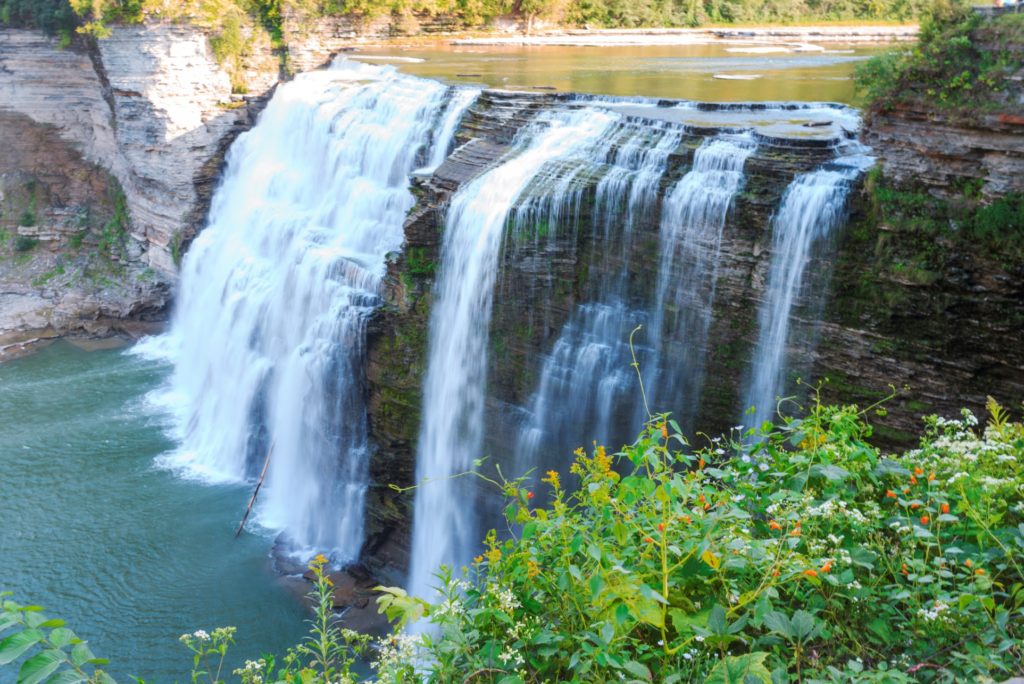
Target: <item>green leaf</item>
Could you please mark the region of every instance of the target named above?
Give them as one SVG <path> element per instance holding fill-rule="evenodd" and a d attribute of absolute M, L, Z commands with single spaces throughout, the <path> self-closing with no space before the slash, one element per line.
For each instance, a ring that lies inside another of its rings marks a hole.
<path fill-rule="evenodd" d="M 16 633 L 0 642 L 0 665 L 5 665 L 10 663 L 22 655 L 38 643 L 44 638 L 44 634 L 40 631 L 36 630 L 28 630 Z"/>
<path fill-rule="evenodd" d="M 94 659 L 95 659 L 95 656 L 89 648 L 86 643 L 79 643 L 74 646 L 71 653 L 71 660 L 74 664 L 76 666 L 80 667 Z"/>
<path fill-rule="evenodd" d="M 763 664 L 768 655 L 763 651 L 737 656 L 728 656 L 717 663 L 705 680 L 705 684 L 745 684 L 748 680 L 762 684 L 771 684 L 771 674 Z"/>
<path fill-rule="evenodd" d="M 76 638 L 74 633 L 69 629 L 62 627 L 58 627 L 50 633 L 49 641 L 57 648 L 62 648 L 72 643 L 72 641 Z"/>
<path fill-rule="evenodd" d="M 645 681 L 651 681 L 652 677 L 648 668 L 642 664 L 636 661 L 628 661 L 623 663 L 622 667 L 631 674 Z"/>
<path fill-rule="evenodd" d="M 764 624 L 769 630 L 787 638 L 790 638 L 794 635 L 789 617 L 784 613 L 780 611 L 772 611 L 764 616 Z"/>
<path fill-rule="evenodd" d="M 45 679 L 55 672 L 65 660 L 63 651 L 51 649 L 39 653 L 25 661 L 19 671 L 17 680 L 18 684 L 37 684 Z"/>
<path fill-rule="evenodd" d="M 46 684 L 79 684 L 88 680 L 86 677 L 78 672 L 73 670 L 67 669 L 58 672 L 47 680 Z"/>

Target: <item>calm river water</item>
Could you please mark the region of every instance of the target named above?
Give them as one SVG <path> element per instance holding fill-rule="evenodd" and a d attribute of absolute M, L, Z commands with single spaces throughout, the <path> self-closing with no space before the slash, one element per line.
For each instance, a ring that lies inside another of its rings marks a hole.
<path fill-rule="evenodd" d="M 87 352 L 60 342 L 31 356 L 0 364 L 0 590 L 14 591 L 16 601 L 42 604 L 52 616 L 63 617 L 100 656 L 112 659 L 110 671 L 122 682 L 132 675 L 159 682 L 188 681 L 190 655 L 176 639 L 183 632 L 226 625 L 238 626 L 236 656 L 254 658 L 264 651 L 280 652 L 302 635 L 303 609 L 268 568 L 268 539 L 245 534 L 238 541 L 232 538 L 251 491 L 246 487 L 211 486 L 185 481 L 154 466 L 154 458 L 171 447 L 161 423 L 145 406 L 144 395 L 159 384 L 169 369 L 121 350 Z M 16 669 L 0 667 L 0 682 L 14 682 Z"/>

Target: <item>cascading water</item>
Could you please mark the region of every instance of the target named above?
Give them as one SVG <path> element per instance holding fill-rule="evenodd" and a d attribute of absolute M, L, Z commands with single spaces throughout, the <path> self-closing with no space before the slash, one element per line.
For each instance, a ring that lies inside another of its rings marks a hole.
<path fill-rule="evenodd" d="M 456 568 L 467 562 L 478 540 L 473 493 L 466 480 L 451 477 L 470 469 L 482 446 L 487 362 L 487 342 L 500 249 L 510 211 L 525 188 L 551 161 L 583 161 L 619 117 L 595 109 L 548 111 L 519 135 L 510 158 L 457 191 L 447 211 L 441 264 L 430 323 L 428 370 L 424 390 L 424 406 L 417 461 L 417 479 L 421 484 L 415 500 L 410 591 L 413 595 L 429 596 L 434 581 L 433 574 L 442 563 Z"/>
<path fill-rule="evenodd" d="M 743 409 L 754 408 L 753 425 L 757 426 L 775 417 L 777 398 L 786 388 L 787 349 L 793 342 L 790 330 L 792 313 L 805 283 L 805 272 L 816 246 L 825 241 L 844 219 L 846 211 L 846 201 L 852 182 L 873 161 L 860 153 L 838 158 L 828 165 L 797 177 L 786 190 L 773 221 L 773 240 L 770 266 L 765 297 L 758 314 L 759 335 L 752 362 Z"/>
<path fill-rule="evenodd" d="M 293 547 L 333 551 L 338 562 L 355 558 L 361 545 L 369 447 L 365 401 L 364 355 L 366 319 L 379 302 L 378 291 L 385 269 L 385 256 L 403 245 L 403 219 L 415 201 L 407 186 L 410 172 L 430 156 L 431 135 L 444 111 L 447 88 L 436 82 L 399 75 L 394 69 L 340 61 L 330 70 L 303 74 L 279 89 L 255 127 L 231 146 L 224 179 L 214 198 L 208 227 L 198 236 L 183 263 L 179 297 L 170 334 L 164 342 L 175 364 L 170 397 L 178 402 L 181 449 L 168 459 L 170 464 L 209 479 L 237 480 L 256 475 L 272 448 L 266 481 L 257 508 L 257 522 L 268 528 L 282 530 Z M 436 140 L 447 151 L 451 137 Z"/>
<path fill-rule="evenodd" d="M 480 94 L 481 90 L 470 88 L 454 88 L 448 104 L 440 121 L 440 128 L 432 150 L 428 166 L 420 170 L 421 173 L 430 173 L 442 164 L 448 155 L 460 122 L 469 108 Z"/>
<path fill-rule="evenodd" d="M 663 202 L 660 226 L 660 261 L 657 288 L 648 336 L 658 347 L 658 353 L 644 370 L 644 382 L 654 412 L 670 412 L 685 426 L 690 427 L 697 409 L 702 388 L 708 334 L 712 319 L 716 280 L 723 231 L 734 196 L 742 187 L 744 163 L 757 147 L 752 137 L 748 134 L 707 138 L 696 151 L 692 168 L 667 194 Z"/>
<path fill-rule="evenodd" d="M 629 431 L 635 426 L 621 423 L 622 407 L 637 396 L 636 376 L 630 367 L 629 332 L 646 319 L 646 310 L 631 297 L 632 275 L 628 267 L 634 230 L 638 223 L 656 212 L 659 191 L 669 156 L 679 148 L 685 132 L 682 127 L 625 121 L 616 130 L 618 139 L 596 158 L 607 167 L 597 184 L 593 206 L 592 237 L 596 268 L 603 276 L 594 285 L 593 300 L 576 307 L 543 364 L 538 389 L 531 400 L 527 418 L 519 433 L 516 456 L 517 471 L 523 472 L 537 465 L 542 449 L 557 454 L 570 454 L 583 438 L 603 441 Z M 564 202 L 553 202 L 549 224 L 572 217 Z"/>

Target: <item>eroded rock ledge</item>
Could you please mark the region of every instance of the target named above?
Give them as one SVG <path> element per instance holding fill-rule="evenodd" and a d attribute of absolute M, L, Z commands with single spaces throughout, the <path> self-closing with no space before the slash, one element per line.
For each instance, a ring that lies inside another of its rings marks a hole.
<path fill-rule="evenodd" d="M 56 40 L 30 30 L 0 28 L 0 132 L 13 143 L 0 168 L 0 189 L 4 194 L 0 228 L 9 236 L 0 251 L 0 346 L 43 335 L 137 333 L 141 323 L 162 318 L 181 252 L 201 224 L 224 153 L 236 135 L 250 126 L 265 98 L 233 96 L 228 75 L 214 60 L 205 35 L 193 27 L 156 24 L 118 27 L 110 38 L 97 42 L 79 39 L 62 50 Z M 278 79 L 277 62 L 267 52 L 263 61 L 255 61 L 246 72 L 250 93 L 268 93 Z"/>

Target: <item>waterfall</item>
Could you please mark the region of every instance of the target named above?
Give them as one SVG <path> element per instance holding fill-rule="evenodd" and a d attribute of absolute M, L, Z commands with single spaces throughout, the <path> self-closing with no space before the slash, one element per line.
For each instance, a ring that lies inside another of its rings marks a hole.
<path fill-rule="evenodd" d="M 459 125 L 464 115 L 480 94 L 480 89 L 466 88 L 454 88 L 449 103 L 440 120 L 441 125 L 433 146 L 428 166 L 419 171 L 424 174 L 432 172 L 443 163 L 450 151 Z"/>
<path fill-rule="evenodd" d="M 712 320 L 717 271 L 723 231 L 730 207 L 744 180 L 743 168 L 747 158 L 757 149 L 752 136 L 748 135 L 729 135 L 705 139 L 695 153 L 692 169 L 667 193 L 663 203 L 660 225 L 660 259 L 656 294 L 647 338 L 658 344 L 658 355 L 647 360 L 648 367 L 644 369 L 644 382 L 654 412 L 668 411 L 685 426 L 692 427 L 702 388 L 708 333 Z"/>
<path fill-rule="evenodd" d="M 771 258 L 765 296 L 758 314 L 759 335 L 754 352 L 743 409 L 754 408 L 753 425 L 758 426 L 775 417 L 777 397 L 786 390 L 787 347 L 795 343 L 790 332 L 791 317 L 805 284 L 805 271 L 816 247 L 827 240 L 845 218 L 847 197 L 853 180 L 871 163 L 870 158 L 859 155 L 838 158 L 832 163 L 798 176 L 787 189 L 772 223 L 773 232 Z"/>
<path fill-rule="evenodd" d="M 542 365 L 538 387 L 530 402 L 527 417 L 519 432 L 516 454 L 516 472 L 524 472 L 539 465 L 542 451 L 566 456 L 586 440 L 607 441 L 636 429 L 631 412 L 622 408 L 641 401 L 628 343 L 631 330 L 648 319 L 646 308 L 636 295 L 635 278 L 629 267 L 632 258 L 634 230 L 642 220 L 656 214 L 661 185 L 670 155 L 678 150 L 685 132 L 679 126 L 626 122 L 620 127 L 619 140 L 597 159 L 607 166 L 596 187 L 593 208 L 591 245 L 602 276 L 594 280 L 592 300 L 576 306 Z M 555 215 L 569 213 L 555 205 L 550 223 L 556 223 Z"/>
<path fill-rule="evenodd" d="M 470 470 L 482 447 L 488 334 L 502 239 L 511 209 L 531 180 L 553 161 L 582 163 L 600 138 L 619 117 L 598 110 L 580 109 L 545 112 L 519 135 L 507 160 L 458 190 L 448 207 L 439 274 L 429 328 L 428 370 L 424 388 L 423 415 L 417 458 L 417 481 L 421 483 L 415 499 L 410 593 L 429 596 L 435 570 L 444 563 L 457 568 L 467 562 L 478 541 L 472 488 L 466 480 L 451 477 Z"/>
<path fill-rule="evenodd" d="M 177 404 L 180 449 L 166 459 L 171 466 L 209 480 L 236 481 L 257 476 L 271 447 L 272 457 L 255 516 L 260 525 L 283 532 L 293 549 L 331 551 L 338 563 L 356 558 L 361 546 L 370 449 L 365 401 L 365 330 L 367 318 L 380 301 L 378 293 L 388 253 L 402 248 L 404 217 L 415 201 L 407 186 L 410 171 L 430 157 L 431 134 L 444 110 L 447 88 L 436 82 L 399 75 L 393 68 L 338 61 L 330 70 L 303 74 L 279 89 L 254 128 L 240 137 L 229 151 L 224 179 L 213 200 L 208 226 L 195 240 L 184 261 L 173 325 L 165 343 L 175 365 L 169 398 Z"/>

